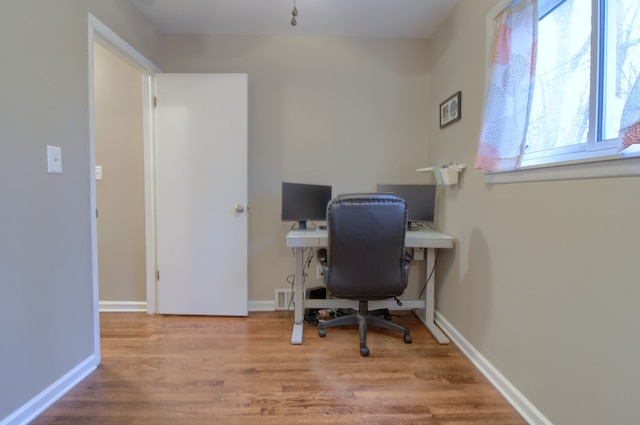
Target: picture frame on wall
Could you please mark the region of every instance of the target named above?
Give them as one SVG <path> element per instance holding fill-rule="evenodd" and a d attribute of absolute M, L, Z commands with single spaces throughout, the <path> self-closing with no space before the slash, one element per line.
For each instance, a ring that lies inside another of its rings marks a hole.
<path fill-rule="evenodd" d="M 440 128 L 446 127 L 460 120 L 461 118 L 461 91 L 459 91 L 453 95 L 440 104 Z"/>

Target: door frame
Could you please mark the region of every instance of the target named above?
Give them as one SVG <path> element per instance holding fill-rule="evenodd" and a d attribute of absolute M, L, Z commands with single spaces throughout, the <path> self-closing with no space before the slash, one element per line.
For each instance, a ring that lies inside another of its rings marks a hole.
<path fill-rule="evenodd" d="M 95 161 L 95 121 L 94 98 L 94 42 L 98 42 L 115 54 L 122 58 L 143 73 L 143 133 L 144 157 L 145 213 L 146 278 L 147 308 L 147 314 L 156 314 L 156 256 L 155 233 L 155 159 L 153 99 L 155 88 L 155 74 L 161 72 L 160 68 L 155 65 L 89 12 L 88 17 L 88 60 L 89 124 L 90 209 L 91 231 L 91 254 L 94 321 L 95 351 L 99 361 L 100 355 L 99 291 L 97 235 Z"/>

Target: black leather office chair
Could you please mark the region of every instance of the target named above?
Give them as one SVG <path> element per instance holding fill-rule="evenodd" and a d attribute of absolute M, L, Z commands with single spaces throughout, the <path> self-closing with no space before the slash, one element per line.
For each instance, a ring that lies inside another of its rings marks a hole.
<path fill-rule="evenodd" d="M 331 200 L 327 207 L 328 246 L 326 251 L 317 253 L 323 268 L 323 277 L 330 295 L 339 298 L 359 300 L 358 314 L 341 316 L 319 324 L 319 335 L 323 338 L 326 334 L 326 328 L 359 323 L 360 339 L 360 354 L 366 357 L 370 352 L 366 345 L 367 323 L 403 333 L 405 343 L 412 343 L 412 338 L 408 329 L 378 316 L 385 312 L 380 310 L 369 312 L 368 301 L 392 298 L 401 295 L 407 286 L 411 258 L 404 247 L 407 224 L 407 205 L 404 200 L 392 194 L 376 193 L 343 195 Z"/>

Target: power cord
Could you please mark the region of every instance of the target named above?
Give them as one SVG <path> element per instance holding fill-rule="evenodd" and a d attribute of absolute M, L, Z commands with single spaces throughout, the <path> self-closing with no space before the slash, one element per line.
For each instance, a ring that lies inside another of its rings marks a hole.
<path fill-rule="evenodd" d="M 420 293 L 418 298 L 421 299 L 425 293 L 426 288 L 428 283 L 431 279 L 434 273 L 439 253 L 439 249 L 436 249 L 435 253 L 434 264 L 426 279 L 423 287 Z M 402 315 L 394 314 L 390 316 L 394 317 L 407 317 L 414 314 L 417 309 L 412 309 L 410 313 Z M 398 300 L 396 299 L 396 301 L 400 301 Z"/>
<path fill-rule="evenodd" d="M 291 322 L 295 321 L 291 319 L 290 314 L 292 307 L 295 309 L 295 274 L 292 275 L 288 275 L 286 278 L 287 283 L 291 286 L 291 297 L 287 306 L 286 313 L 287 319 Z M 309 251 L 307 258 L 303 264 L 302 282 L 303 287 L 309 274 L 304 271 L 309 269 L 311 262 L 314 257 L 312 248 L 303 248 L 303 257 L 305 252 L 305 251 Z M 292 248 L 292 252 L 295 260 L 295 249 Z"/>
<path fill-rule="evenodd" d="M 436 249 L 435 253 L 434 264 L 426 279 L 423 287 L 420 293 L 419 298 L 421 299 L 424 294 L 429 281 L 430 281 L 435 271 L 439 254 L 439 249 Z"/>

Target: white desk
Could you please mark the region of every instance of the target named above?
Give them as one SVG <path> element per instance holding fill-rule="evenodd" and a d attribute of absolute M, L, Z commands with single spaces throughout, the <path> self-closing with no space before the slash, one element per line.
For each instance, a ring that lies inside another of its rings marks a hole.
<path fill-rule="evenodd" d="M 414 261 L 423 258 L 426 250 L 426 274 L 434 270 L 429 281 L 423 298 L 416 300 L 402 300 L 403 306 L 398 306 L 395 300 L 369 301 L 370 309 L 386 308 L 397 310 L 403 310 L 416 309 L 416 314 L 439 343 L 444 344 L 449 343 L 449 339 L 437 326 L 434 321 L 434 315 L 435 249 L 444 248 L 454 248 L 454 239 L 450 236 L 431 230 L 420 229 L 406 232 L 405 247 L 414 249 Z M 287 246 L 294 249 L 295 257 L 295 275 L 294 298 L 295 305 L 294 324 L 291 340 L 291 344 L 302 344 L 305 308 L 353 308 L 358 309 L 358 302 L 353 300 L 335 299 L 305 299 L 305 290 L 303 282 L 304 264 L 303 252 L 304 248 L 313 248 L 326 247 L 328 238 L 326 230 L 313 229 L 315 230 L 291 230 L 287 236 Z"/>

